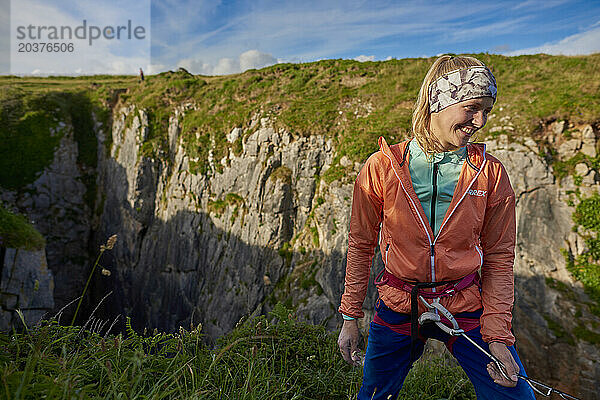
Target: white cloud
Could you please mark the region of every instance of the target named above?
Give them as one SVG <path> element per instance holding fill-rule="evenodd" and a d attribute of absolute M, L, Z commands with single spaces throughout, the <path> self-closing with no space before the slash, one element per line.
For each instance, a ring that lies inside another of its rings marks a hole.
<path fill-rule="evenodd" d="M 539 11 L 541 9 L 554 7 L 563 4 L 567 2 L 567 0 L 526 0 L 512 7 L 512 10 L 519 10 L 525 8 L 533 8 Z"/>
<path fill-rule="evenodd" d="M 569 36 L 557 42 L 551 43 L 546 43 L 540 46 L 522 49 L 506 53 L 506 55 L 512 56 L 526 54 L 534 54 L 543 53 L 553 55 L 582 55 L 600 52 L 600 28 L 596 28 L 584 32 Z"/>
<path fill-rule="evenodd" d="M 21 0 L 17 2 L 13 1 L 11 9 L 11 72 L 17 74 L 31 74 L 44 75 L 55 74 L 68 75 L 91 74 L 136 74 L 139 67 L 146 68 L 150 65 L 150 0 L 143 0 L 125 7 L 116 0 L 105 0 L 100 8 L 92 1 L 86 0 L 70 7 L 59 1 Z M 83 25 L 83 20 L 86 20 L 86 39 L 75 38 L 62 40 L 40 40 L 20 39 L 17 34 L 17 26 L 53 26 L 57 27 L 68 26 L 73 30 Z M 106 26 L 113 27 L 127 25 L 128 19 L 132 19 L 132 29 L 139 25 L 145 28 L 145 40 L 124 38 L 128 35 L 123 35 L 121 40 L 100 38 L 95 40 L 89 46 L 90 26 L 94 25 L 101 29 Z M 62 44 L 65 51 L 55 52 L 17 52 L 19 43 L 50 42 L 57 45 Z M 66 50 L 69 43 L 73 46 L 71 51 Z"/>
<path fill-rule="evenodd" d="M 375 61 L 375 56 L 373 55 L 369 56 L 363 55 L 359 55 L 359 56 L 354 58 L 354 60 L 361 62 L 371 61 Z"/>
<path fill-rule="evenodd" d="M 267 1 L 248 7 L 240 7 L 231 11 L 230 16 L 204 30 L 196 24 L 183 21 L 177 31 L 183 33 L 178 36 L 153 33 L 155 50 L 154 54 L 165 64 L 175 64 L 179 60 L 189 58 L 190 52 L 204 63 L 216 65 L 220 59 L 244 52 L 247 48 L 259 48 L 272 54 L 277 54 L 298 62 L 312 61 L 356 53 L 361 48 L 375 52 L 374 44 L 389 47 L 390 38 L 423 35 L 437 35 L 438 41 L 446 46 L 453 41 L 462 41 L 463 37 L 454 37 L 444 32 L 458 32 L 472 27 L 476 19 L 486 14 L 496 12 L 503 6 L 492 3 L 470 3 L 467 8 L 444 2 L 433 7 L 417 1 L 408 2 L 401 5 L 385 4 L 366 5 L 363 1 L 349 0 L 343 3 L 318 0 L 308 0 L 300 2 Z M 180 9 L 165 9 L 165 14 L 161 18 L 179 22 Z M 513 24 L 511 30 L 523 30 L 524 26 Z"/>
<path fill-rule="evenodd" d="M 262 53 L 257 50 L 250 50 L 243 53 L 239 56 L 240 68 L 243 71 L 250 69 L 256 68 L 256 69 L 260 68 L 277 63 L 277 59 L 270 54 Z"/>
<path fill-rule="evenodd" d="M 201 59 L 193 59 L 189 58 L 180 60 L 177 64 L 177 67 L 182 67 L 194 74 L 211 75 L 222 75 L 238 73 L 250 69 L 256 68 L 256 69 L 275 64 L 280 61 L 270 54 L 264 53 L 254 49 L 241 54 L 236 58 L 224 57 L 219 59 L 216 64 L 212 64 Z"/>

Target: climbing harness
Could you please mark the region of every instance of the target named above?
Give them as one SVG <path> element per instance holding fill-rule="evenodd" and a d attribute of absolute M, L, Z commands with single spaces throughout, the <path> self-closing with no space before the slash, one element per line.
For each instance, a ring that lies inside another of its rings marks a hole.
<path fill-rule="evenodd" d="M 431 303 L 427 302 L 424 296 L 420 295 L 419 298 L 428 311 L 422 313 L 417 322 L 421 325 L 428 323 L 434 323 L 444 332 L 452 336 L 461 336 L 467 340 L 491 360 L 505 379 L 510 380 L 503 364 L 499 359 L 483 348 L 467 335 L 460 327 L 454 316 L 443 306 L 439 303 L 439 298 L 434 298 Z M 527 382 L 532 389 L 539 394 L 548 397 L 554 392 L 564 399 L 580 400 L 578 398 L 556 389 L 523 375 L 517 373 L 517 378 L 521 379 Z M 452 327 L 447 326 L 442 322 L 440 314 L 450 321 Z"/>
<path fill-rule="evenodd" d="M 410 329 L 411 343 L 410 358 L 412 362 L 416 361 L 417 356 L 416 345 L 418 338 L 418 296 L 432 299 L 451 296 L 462 290 L 474 285 L 481 287 L 480 277 L 478 272 L 472 273 L 456 281 L 423 282 L 407 283 L 389 272 L 384 268 L 375 279 L 375 286 L 387 285 L 410 293 L 411 299 L 411 316 Z M 428 288 L 436 288 L 442 286 L 439 291 L 429 292 L 422 290 Z"/>

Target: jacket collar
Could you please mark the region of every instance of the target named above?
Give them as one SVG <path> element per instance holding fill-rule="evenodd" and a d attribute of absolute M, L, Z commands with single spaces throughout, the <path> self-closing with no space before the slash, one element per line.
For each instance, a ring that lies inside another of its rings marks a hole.
<path fill-rule="evenodd" d="M 410 139 L 390 147 L 384 138 L 380 136 L 379 141 L 380 150 L 386 155 L 391 156 L 396 159 L 396 166 L 400 167 L 404 167 L 404 163 L 408 162 L 409 147 Z M 484 143 L 468 143 L 466 147 L 467 151 L 467 163 L 473 170 L 477 171 L 481 168 L 485 160 L 486 146 Z"/>
<path fill-rule="evenodd" d="M 439 231 L 438 236 L 443 232 L 448 218 L 452 216 L 457 208 L 481 173 L 486 161 L 485 148 L 485 144 L 468 143 L 467 148 L 467 156 L 466 161 L 462 168 L 455 190 L 454 195 L 450 204 Z M 382 152 L 390 161 L 393 172 L 400 181 L 405 192 L 410 199 L 421 222 L 426 219 L 425 213 L 412 185 L 412 181 L 408 167 L 408 151 L 410 139 L 390 147 L 382 136 L 379 139 L 379 147 Z M 430 240 L 430 244 L 434 244 L 437 239 L 434 235 L 429 224 L 422 224 L 422 226 Z"/>

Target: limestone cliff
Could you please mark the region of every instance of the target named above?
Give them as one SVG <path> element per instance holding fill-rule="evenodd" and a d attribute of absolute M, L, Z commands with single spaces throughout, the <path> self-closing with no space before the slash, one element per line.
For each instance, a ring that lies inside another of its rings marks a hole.
<path fill-rule="evenodd" d="M 52 273 L 47 266 L 45 250 L 32 250 L 9 248 L 0 248 L 0 258 L 2 269 L 0 280 L 0 330 L 5 331 L 15 329 L 22 330 L 24 325 L 30 327 L 40 322 L 41 318 L 48 318 L 54 307 L 54 300 L 53 296 L 54 282 Z M 22 322 L 17 312 L 22 312 L 23 318 Z"/>

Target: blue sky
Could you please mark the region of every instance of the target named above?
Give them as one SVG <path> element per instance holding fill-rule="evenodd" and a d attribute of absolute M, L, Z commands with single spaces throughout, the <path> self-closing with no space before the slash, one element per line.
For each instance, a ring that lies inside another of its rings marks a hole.
<path fill-rule="evenodd" d="M 169 0 L 152 3 L 152 61 L 158 65 L 182 65 L 196 73 L 221 73 L 232 72 L 254 62 L 257 67 L 275 62 L 301 62 L 335 58 L 370 60 L 384 60 L 390 57 L 397 58 L 431 56 L 443 53 L 488 52 L 506 54 L 535 53 L 543 51 L 554 54 L 587 54 L 600 51 L 600 1 L 531 0 L 519 1 L 329 1 L 325 0 L 289 1 L 206 1 Z"/>
<path fill-rule="evenodd" d="M 311 0 L 298 1 L 272 0 L 148 0 L 151 8 L 151 57 L 148 63 L 135 59 L 148 73 L 155 73 L 183 66 L 193 73 L 212 74 L 236 73 L 249 68 L 258 68 L 280 62 L 304 62 L 334 58 L 357 59 L 362 61 L 395 58 L 434 56 L 443 53 L 469 53 L 486 52 L 510 55 L 540 53 L 575 55 L 600 52 L 600 0 L 535 0 L 465 1 L 347 1 Z M 28 9 L 53 7 L 57 14 L 75 20 L 89 14 L 111 16 L 111 20 L 135 17 L 132 2 L 111 0 L 26 0 L 31 4 Z M 121 58 L 119 63 L 101 63 L 106 73 L 124 73 L 133 67 Z M 107 46 L 102 59 L 108 60 L 113 55 Z"/>

